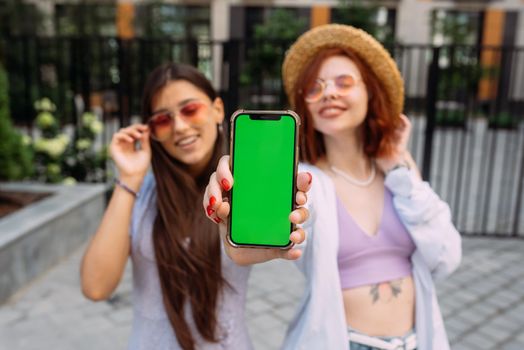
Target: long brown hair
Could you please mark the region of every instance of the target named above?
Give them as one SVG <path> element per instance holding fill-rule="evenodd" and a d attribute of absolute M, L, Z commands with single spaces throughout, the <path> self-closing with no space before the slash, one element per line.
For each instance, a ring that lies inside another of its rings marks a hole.
<path fill-rule="evenodd" d="M 153 225 L 153 242 L 165 309 L 178 341 L 184 350 L 195 348 L 195 341 L 185 318 L 185 305 L 190 304 L 193 318 L 199 333 L 206 341 L 217 342 L 217 306 L 221 290 L 227 283 L 222 276 L 221 261 L 221 249 L 218 228 L 205 217 L 202 207 L 202 196 L 209 177 L 215 168 L 222 153 L 222 133 L 218 133 L 211 160 L 201 175 L 195 178 L 188 173 L 187 166 L 169 155 L 159 142 L 151 140 L 152 152 L 152 166 L 156 184 L 158 212 Z M 149 76 L 144 89 L 142 109 L 144 121 L 150 116 L 152 100 L 157 93 L 169 83 L 176 80 L 183 80 L 189 82 L 202 91 L 213 101 L 217 98 L 217 94 L 205 76 L 192 66 L 170 63 L 156 68 Z"/>
<path fill-rule="evenodd" d="M 400 125 L 401 121 L 398 115 L 393 115 L 391 105 L 380 82 L 372 71 L 358 55 L 349 50 L 341 48 L 330 48 L 322 51 L 315 57 L 301 75 L 297 83 L 298 88 L 294 97 L 296 111 L 302 118 L 302 123 L 300 137 L 300 160 L 314 164 L 325 155 L 326 151 L 322 134 L 314 128 L 313 120 L 303 96 L 302 91 L 312 85 L 317 76 L 323 62 L 329 57 L 341 55 L 346 56 L 354 62 L 361 74 L 369 96 L 367 115 L 362 128 L 362 139 L 364 143 L 364 153 L 371 158 L 386 156 L 391 154 L 398 137 L 395 132 Z"/>

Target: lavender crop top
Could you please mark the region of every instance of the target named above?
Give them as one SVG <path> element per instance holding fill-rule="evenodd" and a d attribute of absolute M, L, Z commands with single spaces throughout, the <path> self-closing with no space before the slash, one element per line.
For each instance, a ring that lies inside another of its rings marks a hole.
<path fill-rule="evenodd" d="M 349 214 L 337 196 L 337 210 L 339 226 L 338 267 L 342 290 L 389 281 L 409 276 L 412 269 L 411 256 L 415 249 L 415 245 L 410 235 L 400 220 L 393 205 L 392 195 L 389 190 L 385 188 L 384 206 L 380 225 L 375 236 L 370 236 L 362 230 Z"/>

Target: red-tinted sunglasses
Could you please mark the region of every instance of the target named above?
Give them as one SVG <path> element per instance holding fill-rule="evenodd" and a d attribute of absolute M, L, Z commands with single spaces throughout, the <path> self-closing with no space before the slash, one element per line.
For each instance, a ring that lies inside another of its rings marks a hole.
<path fill-rule="evenodd" d="M 194 101 L 186 104 L 177 111 L 179 112 L 165 111 L 161 111 L 154 114 L 148 119 L 148 125 L 151 132 L 151 137 L 155 140 L 161 142 L 168 140 L 173 135 L 176 115 L 193 124 L 199 124 L 207 119 L 208 104 L 200 101 Z"/>

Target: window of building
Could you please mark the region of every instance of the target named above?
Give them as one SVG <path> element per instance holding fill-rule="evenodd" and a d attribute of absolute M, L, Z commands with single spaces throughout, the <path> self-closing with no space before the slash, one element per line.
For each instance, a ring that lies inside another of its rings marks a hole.
<path fill-rule="evenodd" d="M 97 36 L 116 36 L 116 13 L 117 9 L 115 4 L 101 3 L 81 3 L 79 4 L 57 4 L 55 7 L 55 18 L 56 34 L 64 36 L 88 35 Z"/>
<path fill-rule="evenodd" d="M 392 43 L 395 38 L 396 16 L 396 9 L 383 6 L 350 4 L 349 5 L 333 8 L 331 14 L 331 22 L 351 25 L 364 30 L 372 35 L 380 41 L 384 43 Z"/>
<path fill-rule="evenodd" d="M 435 45 L 446 45 L 450 44 L 469 45 L 475 45 L 479 43 L 481 39 L 482 22 L 482 13 L 478 11 L 464 11 L 449 9 L 437 9 L 432 12 L 431 21 L 431 27 L 432 43 Z"/>
<path fill-rule="evenodd" d="M 137 5 L 137 15 L 135 21 L 137 34 L 144 37 L 168 37 L 178 39 L 193 38 L 199 40 L 209 40 L 210 36 L 210 11 L 209 6 L 191 6 L 157 3 L 159 4 L 151 4 Z"/>
<path fill-rule="evenodd" d="M 253 39 L 255 36 L 255 28 L 259 25 L 266 23 L 275 11 L 285 11 L 291 14 L 296 19 L 305 23 L 303 31 L 307 30 L 310 19 L 310 9 L 301 7 L 282 7 L 240 6 L 232 6 L 231 26 L 230 24 L 232 38 L 239 38 L 240 35 L 242 39 Z"/>

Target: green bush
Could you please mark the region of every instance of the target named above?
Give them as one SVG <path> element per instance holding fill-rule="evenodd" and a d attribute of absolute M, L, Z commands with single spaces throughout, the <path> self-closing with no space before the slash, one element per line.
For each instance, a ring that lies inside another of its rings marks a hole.
<path fill-rule="evenodd" d="M 517 116 L 512 114 L 508 112 L 501 112 L 499 113 L 489 117 L 488 122 L 489 120 L 489 127 L 494 128 L 512 129 L 517 127 L 519 123 Z"/>
<path fill-rule="evenodd" d="M 464 110 L 455 110 L 437 109 L 436 116 L 436 124 L 442 126 L 460 127 L 464 127 L 466 122 L 466 116 Z"/>
<path fill-rule="evenodd" d="M 0 180 L 20 180 L 28 177 L 33 173 L 32 158 L 32 153 L 28 143 L 28 137 L 24 136 L 13 127 L 10 117 L 8 94 L 8 81 L 6 72 L 0 64 Z"/>
<path fill-rule="evenodd" d="M 53 113 L 56 112 L 56 106 L 47 97 L 35 102 L 35 108 L 37 112 L 36 125 L 42 136 L 34 140 L 33 148 L 35 153 L 36 173 L 37 180 L 53 183 L 61 183 L 73 184 L 77 182 L 99 182 L 104 180 L 105 174 L 104 168 L 107 157 L 107 150 L 105 146 L 100 150 L 95 149 L 94 140 L 103 130 L 103 126 L 94 113 L 88 112 L 83 113 L 79 127 L 75 132 L 74 140 L 63 131 Z"/>

